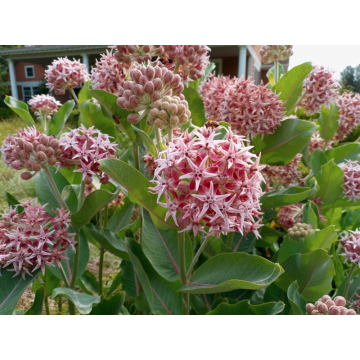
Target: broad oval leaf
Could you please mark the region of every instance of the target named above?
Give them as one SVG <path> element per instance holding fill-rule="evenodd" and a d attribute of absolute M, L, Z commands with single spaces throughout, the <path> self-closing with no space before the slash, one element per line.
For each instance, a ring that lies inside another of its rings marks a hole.
<path fill-rule="evenodd" d="M 112 232 L 111 230 L 98 227 L 92 224 L 87 224 L 83 230 L 91 235 L 104 249 L 120 258 L 126 260 L 130 260 L 129 256 L 128 256 L 125 242 L 117 235 Z"/>
<path fill-rule="evenodd" d="M 292 314 L 295 315 L 305 315 L 306 313 L 306 306 L 307 302 L 302 295 L 298 292 L 299 286 L 295 280 L 289 287 L 287 292 L 287 296 L 292 310 Z"/>
<path fill-rule="evenodd" d="M 15 206 L 20 204 L 19 202 L 14 196 L 7 192 L 5 192 L 5 197 L 7 202 L 10 208 L 10 205 L 13 209 Z M 17 209 L 17 213 L 21 213 L 24 209 L 22 206 L 18 206 Z"/>
<path fill-rule="evenodd" d="M 279 277 L 283 272 L 282 267 L 278 264 L 273 263 L 261 257 L 243 253 L 223 253 L 215 256 L 208 260 L 195 271 L 190 280 L 190 283 L 182 287 L 180 291 L 196 294 L 210 294 L 235 290 L 238 289 L 244 289 L 255 290 L 263 288 L 269 285 Z"/>
<path fill-rule="evenodd" d="M 156 158 L 157 158 L 157 150 L 155 145 L 153 141 L 145 132 L 133 125 L 132 126 L 132 127 L 144 143 L 149 153 Z"/>
<path fill-rule="evenodd" d="M 302 212 L 303 220 L 302 222 L 308 224 L 312 225 L 313 229 L 317 229 L 318 227 L 318 220 L 319 222 L 318 213 L 315 212 L 316 206 L 313 202 L 309 201 L 308 203 L 303 206 Z"/>
<path fill-rule="evenodd" d="M 6 96 L 4 102 L 7 106 L 17 114 L 28 126 L 32 126 L 35 125 L 34 121 L 31 115 L 30 116 L 28 105 L 21 101 L 14 98 L 10 96 Z"/>
<path fill-rule="evenodd" d="M 107 228 L 113 232 L 116 233 L 121 230 L 128 225 L 131 219 L 134 205 L 127 197 L 124 200 L 124 204 L 120 206 L 116 207 L 116 208 L 107 225 Z"/>
<path fill-rule="evenodd" d="M 149 187 L 153 187 L 153 184 L 148 181 L 141 173 L 128 164 L 120 160 L 114 159 L 104 159 L 100 161 L 100 169 L 109 175 L 112 179 L 112 181 L 122 186 L 127 190 L 130 201 L 137 203 L 149 211 L 157 220 L 156 225 L 162 224 L 178 229 L 171 216 L 166 223 L 164 220 L 167 210 L 157 203 L 157 195 L 153 194 L 149 192 Z"/>
<path fill-rule="evenodd" d="M 314 176 L 316 176 L 321 170 L 321 166 L 327 163 L 328 161 L 328 159 L 323 150 L 322 150 L 318 148 L 318 149 L 315 150 L 311 156 L 311 162 L 310 160 L 312 171 L 313 169 Z"/>
<path fill-rule="evenodd" d="M 273 134 L 265 135 L 262 139 L 262 135 L 258 135 L 253 141 L 255 153 L 261 153 L 261 161 L 263 164 L 274 165 L 284 165 L 288 163 L 299 153 L 306 147 L 310 140 L 313 133 L 316 131 L 317 127 L 315 124 L 302 120 L 296 119 L 288 119 L 281 122 L 281 125 L 277 128 Z"/>
<path fill-rule="evenodd" d="M 52 118 L 49 123 L 49 135 L 52 135 L 59 136 L 65 125 L 75 105 L 75 104 L 74 100 L 69 100 L 58 109 L 58 110 Z"/>
<path fill-rule="evenodd" d="M 34 302 L 30 309 L 24 314 L 26 315 L 41 315 L 42 313 L 45 296 L 45 290 L 44 286 L 40 286 L 37 290 L 35 296 Z"/>
<path fill-rule="evenodd" d="M 101 296 L 97 297 L 78 292 L 68 288 L 62 287 L 61 288 L 57 288 L 53 290 L 52 297 L 54 300 L 57 296 L 61 296 L 66 298 L 74 304 L 81 314 L 89 314 L 91 311 L 94 304 L 98 304 L 101 300 Z"/>
<path fill-rule="evenodd" d="M 325 154 L 328 159 L 333 159 L 334 162 L 338 164 L 346 161 L 347 160 L 357 161 L 360 155 L 360 144 L 354 143 L 348 143 L 326 151 Z"/>
<path fill-rule="evenodd" d="M 100 303 L 97 305 L 93 306 L 93 308 L 89 315 L 119 315 L 125 300 L 125 292 L 119 292 L 109 299 L 105 299 Z"/>
<path fill-rule="evenodd" d="M 285 305 L 282 301 L 277 302 L 273 302 L 256 305 L 251 305 L 248 300 L 244 300 L 234 304 L 222 303 L 213 310 L 205 315 L 274 315 L 279 313 L 283 311 Z"/>
<path fill-rule="evenodd" d="M 328 141 L 332 139 L 334 136 L 339 126 L 338 120 L 339 118 L 339 110 L 336 104 L 334 103 L 335 104 L 331 104 L 330 109 L 324 107 L 323 106 L 321 111 L 320 116 L 317 123 L 320 127 L 319 126 L 319 131 L 321 138 Z"/>
<path fill-rule="evenodd" d="M 205 111 L 204 109 L 204 105 L 200 95 L 199 94 L 194 88 L 190 87 L 185 87 L 183 93 L 187 102 L 188 102 L 190 111 L 191 111 L 191 115 L 192 123 L 196 126 L 200 127 L 204 125 L 206 121 Z"/>
<path fill-rule="evenodd" d="M 96 190 L 88 195 L 85 199 L 83 204 L 80 210 L 71 216 L 72 223 L 75 228 L 79 229 L 89 222 L 92 218 L 95 215 L 110 202 L 116 198 L 120 192 L 118 188 L 113 194 L 108 191 L 99 189 L 101 190 Z"/>
<path fill-rule="evenodd" d="M 307 301 L 314 302 L 324 295 L 329 293 L 333 276 L 335 272 L 334 266 L 330 257 L 324 249 L 319 249 L 310 253 L 304 254 L 296 254 L 290 257 L 282 263 L 282 265 L 285 271 L 276 281 L 276 285 L 286 292 L 288 288 L 296 279 L 299 286 L 299 292 Z"/>
<path fill-rule="evenodd" d="M 303 88 L 303 81 L 311 71 L 313 67 L 312 66 L 311 62 L 307 62 L 293 68 L 284 75 L 278 82 L 273 89 L 279 95 L 279 99 L 284 102 L 285 108 L 288 114 L 292 111 L 302 92 Z"/>

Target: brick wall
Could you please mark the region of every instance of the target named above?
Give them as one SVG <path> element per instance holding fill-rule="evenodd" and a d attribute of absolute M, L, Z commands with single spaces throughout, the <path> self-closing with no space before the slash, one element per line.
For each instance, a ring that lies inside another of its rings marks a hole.
<path fill-rule="evenodd" d="M 16 78 L 17 82 L 30 81 L 41 81 L 44 79 L 45 71 L 45 66 L 21 61 L 17 61 L 15 64 L 15 68 Z M 35 77 L 33 78 L 26 78 L 25 71 L 25 66 L 28 66 L 26 65 L 30 65 L 34 67 Z"/>

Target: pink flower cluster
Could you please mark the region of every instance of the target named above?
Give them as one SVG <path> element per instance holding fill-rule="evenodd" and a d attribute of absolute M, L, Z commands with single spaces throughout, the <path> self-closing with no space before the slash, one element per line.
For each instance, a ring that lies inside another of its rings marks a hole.
<path fill-rule="evenodd" d="M 205 233 L 204 227 L 210 227 L 207 236 L 225 234 L 236 231 L 245 234 L 252 231 L 259 238 L 258 228 L 262 226 L 260 216 L 260 205 L 259 198 L 263 194 L 260 184 L 263 179 L 260 171 L 263 167 L 259 165 L 259 157 L 249 152 L 252 146 L 245 146 L 243 137 L 234 135 L 231 130 L 226 130 L 226 138 L 222 140 L 218 139 L 220 127 L 215 130 L 203 127 L 195 129 L 190 133 L 186 132 L 169 143 L 168 149 L 160 154 L 155 172 L 155 179 L 151 181 L 157 186 L 148 189 L 158 196 L 158 204 L 168 209 L 165 220 L 171 215 L 176 224 L 186 230 L 192 229 L 196 235 L 199 230 Z M 159 202 L 164 193 L 166 203 Z"/>
<path fill-rule="evenodd" d="M 346 303 L 346 299 L 344 297 L 340 296 L 335 297 L 333 301 L 329 295 L 325 295 L 314 304 L 310 303 L 306 304 L 306 315 L 357 315 L 356 311 L 352 309 L 348 309 L 345 307 Z"/>
<path fill-rule="evenodd" d="M 87 184 L 92 184 L 92 176 L 95 175 L 99 177 L 101 183 L 107 184 L 109 180 L 108 175 L 100 170 L 99 160 L 106 158 L 115 158 L 115 152 L 117 148 L 116 143 L 111 143 L 109 135 L 103 133 L 92 126 L 88 130 L 82 125 L 80 126 L 82 127 L 63 134 L 60 139 L 60 148 L 62 151 L 59 161 L 60 167 L 71 167 L 76 166 L 79 168 L 73 172 L 82 172 L 82 179 Z"/>
<path fill-rule="evenodd" d="M 299 105 L 300 106 L 304 107 L 306 114 L 311 115 L 321 111 L 321 106 L 329 107 L 335 100 L 339 92 L 337 88 L 341 85 L 334 79 L 333 74 L 335 71 L 328 69 L 326 69 L 322 66 L 314 66 L 312 70 L 304 81 L 303 86 L 303 98 Z"/>
<path fill-rule="evenodd" d="M 262 174 L 265 175 L 266 184 L 272 184 L 276 183 L 276 185 L 281 185 L 283 184 L 290 185 L 300 178 L 301 174 L 297 169 L 301 160 L 302 154 L 297 154 L 294 159 L 287 164 L 283 166 L 272 166 L 268 165 L 262 170 Z"/>
<path fill-rule="evenodd" d="M 242 77 L 240 79 L 221 76 L 219 78 L 212 75 L 201 87 L 201 94 L 207 115 L 230 123 L 232 129 L 241 135 L 247 135 L 270 134 L 279 126 L 283 116 L 284 108 L 282 101 L 278 100 L 278 95 L 270 90 L 263 84 L 256 86 L 250 79 L 246 80 Z"/>
<path fill-rule="evenodd" d="M 156 59 L 163 56 L 164 49 L 162 45 L 117 45 L 111 48 L 117 48 L 117 50 L 114 55 L 117 61 L 126 65 L 130 65 L 131 63 L 136 62 L 139 64 L 146 64 L 150 61 L 151 63 L 152 58 L 156 57 Z"/>
<path fill-rule="evenodd" d="M 301 222 L 302 220 L 302 215 L 301 211 L 302 211 L 303 204 L 297 203 L 293 205 L 288 205 L 279 207 L 279 211 L 278 213 L 279 219 L 278 221 L 280 225 L 283 229 L 287 230 L 294 227 L 295 224 Z"/>
<path fill-rule="evenodd" d="M 343 181 L 344 198 L 348 197 L 349 201 L 357 201 L 360 197 L 360 165 L 358 162 L 347 160 L 346 163 L 339 164 L 339 166 L 344 172 L 344 183 Z"/>
<path fill-rule="evenodd" d="M 21 174 L 21 178 L 24 180 L 29 180 L 39 171 L 44 167 L 55 165 L 62 151 L 59 147 L 59 141 L 53 136 L 48 136 L 37 131 L 35 127 L 30 127 L 24 130 L 20 129 L 16 135 L 6 137 L 1 147 L 2 159 L 7 166 L 15 170 L 25 169 L 28 171 Z"/>
<path fill-rule="evenodd" d="M 291 45 L 264 45 L 260 50 L 260 52 L 259 52 L 265 65 L 275 61 L 276 60 L 285 60 L 291 56 L 293 55 L 292 47 L 294 47 Z"/>
<path fill-rule="evenodd" d="M 356 126 L 360 125 L 360 94 L 347 93 L 342 96 L 338 96 L 337 101 L 337 105 L 339 109 L 339 128 L 335 136 L 335 140 L 344 140 L 345 138 Z"/>
<path fill-rule="evenodd" d="M 148 115 L 151 109 L 155 106 L 155 102 L 161 99 L 165 96 L 178 96 L 180 100 L 185 100 L 184 96 L 181 94 L 184 88 L 179 75 L 175 75 L 170 71 L 165 68 L 161 68 L 158 66 L 153 67 L 149 65 L 148 67 L 143 66 L 139 68 L 130 70 L 130 76 L 131 80 L 125 81 L 122 88 L 120 90 L 117 102 L 120 107 L 129 111 L 142 112 L 140 116 L 134 112 L 128 116 L 128 121 L 131 123 L 138 123 L 143 117 Z"/>
<path fill-rule="evenodd" d="M 94 89 L 98 89 L 106 91 L 116 95 L 118 95 L 121 89 L 126 78 L 126 73 L 128 69 L 124 67 L 117 61 L 112 53 L 107 51 L 106 54 L 102 54 L 100 61 L 96 60 L 96 66 L 92 69 L 90 77 L 91 82 Z"/>
<path fill-rule="evenodd" d="M 313 153 L 316 149 L 320 148 L 319 149 L 323 150 L 325 145 L 325 140 L 320 137 L 320 134 L 317 130 L 312 136 L 310 140 L 308 148 L 310 153 Z M 325 150 L 326 150 L 330 149 L 334 141 L 332 140 L 330 140 L 327 144 Z"/>
<path fill-rule="evenodd" d="M 47 86 L 51 91 L 54 90 L 56 95 L 63 95 L 67 89 L 72 89 L 78 86 L 87 81 L 88 77 L 88 73 L 85 65 L 79 62 L 81 61 L 75 59 L 72 61 L 66 58 L 59 58 L 53 61 L 52 63 L 45 72 L 45 78 L 47 81 Z"/>
<path fill-rule="evenodd" d="M 31 110 L 35 112 L 35 115 L 45 117 L 50 120 L 52 115 L 54 115 L 57 111 L 61 103 L 58 101 L 53 97 L 49 95 L 34 95 L 27 103 L 31 106 Z M 38 117 L 37 120 L 42 120 L 40 119 L 42 118 Z"/>
<path fill-rule="evenodd" d="M 13 267 L 8 271 L 15 271 L 14 277 L 20 274 L 25 279 L 26 274 L 33 276 L 30 274 L 40 267 L 44 275 L 46 265 L 53 266 L 55 262 L 59 266 L 62 259 L 66 259 L 66 251 L 69 245 L 75 250 L 74 246 L 76 243 L 73 239 L 73 234 L 69 234 L 68 230 L 70 222 L 70 212 L 61 208 L 56 209 L 56 215 L 52 219 L 44 209 L 46 205 L 39 206 L 36 199 L 35 201 L 29 200 L 28 202 L 22 203 L 14 208 L 10 207 L 10 212 L 2 214 L 0 225 L 0 268 Z M 17 211 L 21 207 L 25 208 L 19 215 Z"/>
<path fill-rule="evenodd" d="M 341 254 L 341 256 L 344 256 L 346 261 L 350 260 L 352 263 L 356 263 L 360 266 L 360 232 L 357 228 L 355 231 L 350 231 L 342 233 L 340 238 L 339 240 L 341 243 L 345 252 L 344 254 Z"/>

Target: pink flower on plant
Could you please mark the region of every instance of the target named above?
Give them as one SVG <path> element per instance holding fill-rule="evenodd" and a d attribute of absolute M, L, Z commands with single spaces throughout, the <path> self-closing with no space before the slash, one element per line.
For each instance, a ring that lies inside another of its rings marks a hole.
<path fill-rule="evenodd" d="M 154 58 L 162 57 L 164 49 L 162 45 L 116 45 L 111 48 L 117 49 L 114 55 L 115 59 L 122 64 L 129 67 L 131 63 L 137 62 L 139 64 L 146 64 Z"/>
<path fill-rule="evenodd" d="M 346 163 L 339 164 L 339 166 L 344 172 L 344 184 L 343 182 L 344 197 L 350 199 L 347 201 L 357 201 L 360 197 L 360 165 L 358 162 L 347 160 Z"/>
<path fill-rule="evenodd" d="M 62 104 L 53 97 L 49 95 L 43 95 L 45 94 L 42 95 L 36 95 L 31 98 L 27 103 L 31 106 L 31 110 L 34 111 L 36 116 L 38 116 L 36 120 L 41 120 L 40 116 L 51 120 L 51 116 L 55 114 L 58 110 L 59 106 Z"/>
<path fill-rule="evenodd" d="M 346 306 L 346 299 L 341 296 L 336 296 L 333 300 L 329 295 L 325 295 L 321 298 L 314 303 L 316 304 L 308 303 L 306 306 L 306 315 L 357 315 L 356 311 L 352 309 L 348 309 L 344 306 Z"/>
<path fill-rule="evenodd" d="M 344 254 L 341 254 L 341 256 L 344 256 L 346 261 L 350 260 L 350 262 L 355 263 L 357 263 L 360 268 L 360 233 L 359 229 L 354 230 L 356 231 L 351 231 L 343 232 L 339 240 L 341 243 L 345 252 Z"/>

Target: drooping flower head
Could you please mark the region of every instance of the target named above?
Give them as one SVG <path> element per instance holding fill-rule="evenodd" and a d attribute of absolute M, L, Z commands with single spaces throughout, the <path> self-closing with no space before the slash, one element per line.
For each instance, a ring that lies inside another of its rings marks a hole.
<path fill-rule="evenodd" d="M 346 300 L 344 297 L 340 296 L 335 297 L 333 301 L 329 295 L 325 295 L 314 304 L 310 303 L 306 304 L 306 315 L 357 315 L 356 311 L 352 309 L 348 309 L 344 306 L 346 306 Z"/>
<path fill-rule="evenodd" d="M 155 178 L 151 181 L 156 186 L 148 189 L 158 195 L 158 203 L 168 209 L 166 220 L 170 215 L 180 227 L 193 230 L 195 234 L 199 231 L 205 232 L 204 227 L 210 227 L 208 235 L 215 235 L 219 237 L 221 233 L 225 234 L 236 231 L 245 234 L 252 231 L 258 238 L 258 228 L 262 226 L 260 216 L 260 197 L 263 193 L 260 184 L 263 179 L 260 172 L 259 157 L 249 152 L 252 146 L 245 146 L 245 140 L 242 136 L 234 135 L 231 130 L 226 130 L 226 136 L 222 140 L 219 131 L 204 127 L 196 129 L 190 133 L 186 131 L 169 144 L 168 149 L 161 154 L 156 162 Z M 164 195 L 165 203 L 161 202 L 162 195 Z"/>
<path fill-rule="evenodd" d="M 96 66 L 92 68 L 90 78 L 93 88 L 103 90 L 118 95 L 121 89 L 126 78 L 126 74 L 128 69 L 122 66 L 122 64 L 117 61 L 112 53 L 107 51 L 106 54 L 102 54 L 100 61 L 96 60 Z"/>
<path fill-rule="evenodd" d="M 345 253 L 340 255 L 345 257 L 345 261 L 351 260 L 349 261 L 355 264 L 358 264 L 359 268 L 360 266 L 360 233 L 359 229 L 354 230 L 356 231 L 351 231 L 343 232 L 339 240 L 341 242 L 343 249 Z"/>
<path fill-rule="evenodd" d="M 37 131 L 35 127 L 30 127 L 24 130 L 20 129 L 16 134 L 7 136 L 3 142 L 1 147 L 2 159 L 7 166 L 15 170 L 20 170 L 25 169 L 28 170 L 20 175 L 23 180 L 29 180 L 39 171 L 44 167 L 55 165 L 62 151 L 59 147 L 59 141 L 53 136 L 48 136 Z"/>
<path fill-rule="evenodd" d="M 59 58 L 53 61 L 52 65 L 49 65 L 47 70 L 45 72 L 45 78 L 47 81 L 47 86 L 51 91 L 54 90 L 56 95 L 63 95 L 67 89 L 72 89 L 78 86 L 87 81 L 88 77 L 88 73 L 85 64 L 81 64 L 80 60 L 74 60 L 72 61 L 66 58 Z"/>
<path fill-rule="evenodd" d="M 347 162 L 339 164 L 339 166 L 344 172 L 344 183 L 343 181 L 344 198 L 348 197 L 348 201 L 357 201 L 360 197 L 360 165 L 358 162 L 347 160 Z"/>
<path fill-rule="evenodd" d="M 344 140 L 347 134 L 348 135 L 356 126 L 360 125 L 360 94 L 346 93 L 342 96 L 338 96 L 336 103 L 339 109 L 339 127 L 335 135 L 334 140 Z"/>
<path fill-rule="evenodd" d="M 249 79 L 245 80 L 243 76 L 239 79 L 235 78 L 217 77 L 211 76 L 202 86 L 200 90 L 207 115 L 228 122 L 236 133 L 243 135 L 271 134 L 279 126 L 283 116 L 284 110 L 284 106 L 282 101 L 278 99 L 278 95 L 270 90 L 263 84 L 257 86 Z"/>
<path fill-rule="evenodd" d="M 280 205 L 278 213 L 279 219 L 278 221 L 280 225 L 283 229 L 288 230 L 294 227 L 297 223 L 302 221 L 302 216 L 301 209 L 302 211 L 303 204 L 297 203 L 293 205 L 289 205 L 281 206 Z"/>
<path fill-rule="evenodd" d="M 82 180 L 84 180 L 86 184 L 92 184 L 92 177 L 95 175 L 99 177 L 101 183 L 107 184 L 109 180 L 108 175 L 100 170 L 99 160 L 106 158 L 115 158 L 115 152 L 117 147 L 116 143 L 111 143 L 109 135 L 101 133 L 102 132 L 91 127 L 87 130 L 83 125 L 79 128 L 63 134 L 60 138 L 60 148 L 62 151 L 59 161 L 60 167 L 69 167 L 76 166 L 79 168 L 73 172 L 82 172 Z"/>
<path fill-rule="evenodd" d="M 264 45 L 260 50 L 260 52 L 259 52 L 265 65 L 275 61 L 276 60 L 285 60 L 293 55 L 292 47 L 294 47 L 291 45 Z"/>
<path fill-rule="evenodd" d="M 53 97 L 49 95 L 34 95 L 27 103 L 31 106 L 31 110 L 34 111 L 36 116 L 38 116 L 36 120 L 41 120 L 40 117 L 41 116 L 50 120 L 52 115 L 54 115 L 57 111 L 61 103 L 58 101 Z"/>
<path fill-rule="evenodd" d="M 69 234 L 68 230 L 70 223 L 70 212 L 62 208 L 56 209 L 56 213 L 54 218 L 50 217 L 44 209 L 46 205 L 40 206 L 36 200 L 30 200 L 15 206 L 15 208 L 10 207 L 10 211 L 3 214 L 0 223 L 0 269 L 5 268 L 15 272 L 14 277 L 20 274 L 25 279 L 26 274 L 32 276 L 31 273 L 40 268 L 45 275 L 45 265 L 51 266 L 55 263 L 59 265 L 62 259 L 66 259 L 66 251 L 69 245 L 75 250 L 74 246 L 76 243 L 73 239 L 73 234 Z M 16 213 L 22 206 L 24 211 Z"/>
<path fill-rule="evenodd" d="M 321 106 L 330 107 L 330 104 L 335 101 L 339 91 L 338 88 L 340 86 L 336 79 L 333 77 L 334 71 L 330 69 L 326 69 L 322 66 L 314 66 L 312 70 L 304 81 L 303 86 L 303 93 L 304 97 L 300 103 L 299 107 L 300 106 L 304 107 L 305 113 L 311 115 L 321 111 Z"/>
<path fill-rule="evenodd" d="M 117 45 L 111 48 L 117 49 L 114 55 L 116 60 L 121 63 L 125 65 L 129 65 L 134 62 L 141 64 L 146 64 L 154 58 L 162 57 L 164 49 L 162 45 Z"/>
<path fill-rule="evenodd" d="M 181 94 L 184 88 L 179 75 L 175 75 L 170 71 L 165 68 L 161 68 L 158 66 L 153 67 L 149 65 L 147 67 L 143 66 L 139 68 L 130 70 L 130 80 L 124 82 L 124 83 L 117 100 L 118 105 L 122 108 L 130 111 L 141 112 L 140 116 L 134 113 L 128 116 L 128 121 L 131 123 L 138 123 L 143 117 L 148 116 L 150 111 L 156 107 L 162 106 L 162 102 L 155 105 L 155 102 L 160 100 L 166 96 L 176 96 L 181 100 L 179 101 L 185 100 L 184 96 Z"/>

